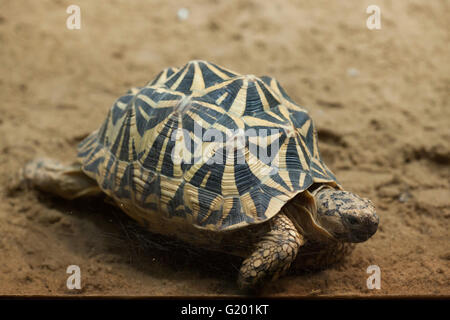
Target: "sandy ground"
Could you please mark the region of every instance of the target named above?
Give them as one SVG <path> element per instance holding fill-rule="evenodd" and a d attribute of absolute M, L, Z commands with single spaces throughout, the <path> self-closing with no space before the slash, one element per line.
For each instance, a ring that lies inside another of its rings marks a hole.
<path fill-rule="evenodd" d="M 450 209 L 450 63 L 448 18 L 450 10 L 449 1 L 298 1 L 271 2 L 214 0 L 210 1 L 77 1 L 81 8 L 81 30 L 66 29 L 67 8 L 73 1 L 36 1 L 2 0 L 0 7 L 0 295 L 7 295 L 219 295 L 241 294 L 235 284 L 237 261 L 227 257 L 200 252 L 134 231 L 132 222 L 101 199 L 88 199 L 72 202 L 57 199 L 35 191 L 10 188 L 15 174 L 29 159 L 45 155 L 69 161 L 74 157 L 76 144 L 101 123 L 114 100 L 132 86 L 144 84 L 165 67 L 182 65 L 192 59 L 205 59 L 240 72 L 276 77 L 295 101 L 309 109 L 318 129 L 322 156 L 347 189 L 373 199 L 381 220 L 379 231 L 372 239 L 360 245 L 345 262 L 322 271 L 291 274 L 265 287 L 261 293 L 266 296 L 327 295 L 450 295 L 449 267 L 450 259 L 449 225 Z M 371 4 L 381 6 L 382 30 L 367 30 L 365 9 Z M 66 287 L 68 265 L 79 265 L 82 273 L 82 291 L 70 291 Z M 381 270 L 381 290 L 368 290 L 366 267 L 377 264 Z M 191 10 L 188 20 L 178 21 L 176 11 L 183 6 Z"/>

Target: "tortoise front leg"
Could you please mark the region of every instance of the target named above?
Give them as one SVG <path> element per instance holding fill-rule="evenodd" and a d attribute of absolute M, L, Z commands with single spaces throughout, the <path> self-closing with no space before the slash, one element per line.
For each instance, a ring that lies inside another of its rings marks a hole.
<path fill-rule="evenodd" d="M 22 172 L 22 178 L 29 184 L 43 191 L 49 192 L 64 198 L 71 200 L 82 196 L 96 194 L 101 191 L 98 186 L 95 180 L 88 177 L 82 172 L 79 164 L 68 165 L 64 165 L 57 161 L 52 159 L 36 159 L 26 164 Z"/>
<path fill-rule="evenodd" d="M 240 269 L 238 281 L 239 288 L 248 288 L 256 285 L 267 278 L 275 280 L 287 270 L 295 259 L 299 249 L 305 242 L 303 236 L 299 233 L 290 219 L 281 212 L 270 221 L 270 231 L 266 233 L 256 245 L 256 247 L 252 254 L 244 261 Z"/>

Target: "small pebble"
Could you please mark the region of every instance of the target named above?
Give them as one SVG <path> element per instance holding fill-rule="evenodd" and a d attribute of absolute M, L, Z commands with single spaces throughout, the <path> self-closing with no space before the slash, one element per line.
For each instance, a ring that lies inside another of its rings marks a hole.
<path fill-rule="evenodd" d="M 179 20 L 184 21 L 184 20 L 188 19 L 189 15 L 189 10 L 186 8 L 180 8 L 177 13 L 177 16 Z"/>
<path fill-rule="evenodd" d="M 411 198 L 412 197 L 410 193 L 408 192 L 403 192 L 399 195 L 398 200 L 399 201 L 403 203 L 408 202 Z"/>
<path fill-rule="evenodd" d="M 348 68 L 347 71 L 347 75 L 351 77 L 355 77 L 359 75 L 360 73 L 358 69 L 354 68 Z"/>

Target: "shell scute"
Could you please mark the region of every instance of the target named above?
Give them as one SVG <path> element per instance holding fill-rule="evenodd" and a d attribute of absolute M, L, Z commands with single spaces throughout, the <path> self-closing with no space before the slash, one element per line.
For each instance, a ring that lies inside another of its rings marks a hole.
<path fill-rule="evenodd" d="M 98 181 L 100 187 L 118 202 L 130 204 L 139 209 L 140 219 L 145 219 L 145 215 L 161 215 L 172 221 L 182 221 L 200 228 L 219 231 L 239 228 L 266 221 L 276 215 L 288 201 L 315 183 L 328 183 L 338 185 L 336 179 L 320 158 L 314 125 L 307 111 L 293 102 L 278 82 L 274 78 L 239 74 L 214 64 L 195 60 L 180 68 L 166 68 L 144 87 L 134 88 L 115 102 L 102 126 L 78 146 L 78 158 L 85 173 Z"/>

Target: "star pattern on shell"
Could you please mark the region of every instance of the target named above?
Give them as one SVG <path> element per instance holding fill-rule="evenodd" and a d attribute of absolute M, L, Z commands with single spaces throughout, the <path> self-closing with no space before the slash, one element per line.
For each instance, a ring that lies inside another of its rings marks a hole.
<path fill-rule="evenodd" d="M 168 219 L 175 218 L 185 219 L 197 227 L 219 231 L 234 229 L 266 221 L 274 216 L 289 200 L 315 183 L 326 183 L 339 186 L 336 178 L 320 158 L 317 136 L 313 122 L 306 109 L 294 103 L 276 79 L 265 76 L 242 75 L 212 63 L 195 60 L 180 68 L 166 68 L 145 86 L 133 88 L 114 102 L 102 126 L 83 141 L 78 147 L 78 158 L 85 173 L 97 181 L 104 192 L 117 200 L 126 199 L 150 214 L 166 215 Z M 231 143 L 240 138 L 232 134 L 239 131 L 246 133 L 241 141 L 241 147 L 229 147 Z M 175 161 L 173 155 L 182 149 L 183 155 L 180 161 Z"/>

